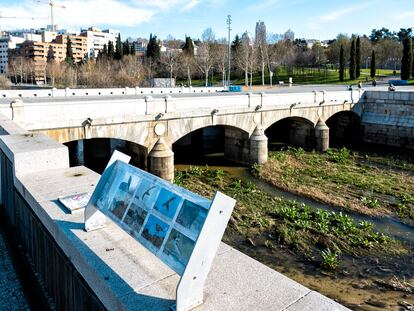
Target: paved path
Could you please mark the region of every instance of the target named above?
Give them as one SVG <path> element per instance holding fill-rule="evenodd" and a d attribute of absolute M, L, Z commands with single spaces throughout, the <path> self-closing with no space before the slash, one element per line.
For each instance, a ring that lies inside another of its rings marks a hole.
<path fill-rule="evenodd" d="M 14 269 L 10 255 L 3 239 L 3 237 L 0 233 L 0 311 L 11 311 L 30 310 L 29 306 L 23 293 L 21 285 L 19 280 Z"/>

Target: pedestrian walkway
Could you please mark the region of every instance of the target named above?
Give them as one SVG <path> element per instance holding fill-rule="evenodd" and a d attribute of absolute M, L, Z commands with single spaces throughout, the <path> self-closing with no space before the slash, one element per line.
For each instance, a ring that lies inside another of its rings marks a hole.
<path fill-rule="evenodd" d="M 29 306 L 24 295 L 20 282 L 16 274 L 10 255 L 3 239 L 3 237 L 0 233 L 0 311 L 13 311 L 30 310 Z"/>

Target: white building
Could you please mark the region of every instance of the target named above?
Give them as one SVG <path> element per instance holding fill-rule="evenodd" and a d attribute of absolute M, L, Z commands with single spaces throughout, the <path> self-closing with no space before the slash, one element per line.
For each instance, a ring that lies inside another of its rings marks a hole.
<path fill-rule="evenodd" d="M 284 40 L 287 40 L 294 41 L 295 37 L 295 36 L 294 32 L 290 29 L 288 29 L 284 34 Z"/>
<path fill-rule="evenodd" d="M 82 29 L 80 36 L 84 36 L 87 37 L 88 47 L 88 56 L 91 58 L 96 58 L 99 52 L 103 50 L 104 45 L 108 45 L 109 41 L 113 41 L 114 45 L 120 32 L 111 29 L 105 30 L 101 30 L 96 27 L 91 27 L 87 29 Z"/>
<path fill-rule="evenodd" d="M 42 35 L 33 33 L 25 33 L 22 37 L 18 37 L 9 35 L 9 36 L 1 38 L 0 41 L 0 74 L 4 74 L 7 73 L 8 65 L 8 53 L 9 49 L 15 49 L 17 45 L 23 43 L 23 42 L 28 40 L 37 42 L 42 41 Z"/>

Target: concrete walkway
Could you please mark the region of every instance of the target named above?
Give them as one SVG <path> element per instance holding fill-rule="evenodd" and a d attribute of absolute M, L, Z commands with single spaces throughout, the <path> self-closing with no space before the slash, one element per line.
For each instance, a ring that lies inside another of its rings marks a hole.
<path fill-rule="evenodd" d="M 5 311 L 30 310 L 22 289 L 20 282 L 16 274 L 10 255 L 6 246 L 2 235 L 0 233 L 0 311 Z"/>

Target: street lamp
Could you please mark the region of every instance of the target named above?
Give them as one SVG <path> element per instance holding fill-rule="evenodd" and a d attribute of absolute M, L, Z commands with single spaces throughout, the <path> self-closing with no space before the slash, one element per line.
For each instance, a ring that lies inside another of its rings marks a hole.
<path fill-rule="evenodd" d="M 231 32 L 231 21 L 232 23 L 231 15 L 229 15 L 227 16 L 228 34 L 228 81 L 227 85 L 230 86 L 231 68 L 231 36 L 230 38 Z"/>

